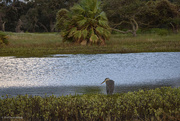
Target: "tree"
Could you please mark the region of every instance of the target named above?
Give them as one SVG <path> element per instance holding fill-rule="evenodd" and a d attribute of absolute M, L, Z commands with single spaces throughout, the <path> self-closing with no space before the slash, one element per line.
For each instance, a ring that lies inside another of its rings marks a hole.
<path fill-rule="evenodd" d="M 0 4 L 0 30 L 5 31 L 5 22 L 6 24 L 5 15 L 6 17 L 5 9 L 5 5 L 1 3 Z"/>
<path fill-rule="evenodd" d="M 158 2 L 157 3 L 156 8 L 159 13 L 158 16 L 159 14 L 159 19 L 161 26 L 164 25 L 164 26 L 167 25 L 165 26 L 171 25 L 172 29 L 175 33 L 177 33 L 179 28 L 180 22 L 180 12 L 178 6 L 175 5 L 167 0 L 162 0 Z"/>
<path fill-rule="evenodd" d="M 148 1 L 147 3 L 146 1 L 145 7 L 144 5 L 143 12 L 137 17 L 142 18 L 141 21 L 141 26 L 144 28 L 151 28 L 156 27 L 154 28 L 158 27 L 159 19 L 159 13 L 157 9 L 156 8 L 156 1 Z"/>
<path fill-rule="evenodd" d="M 22 22 L 20 18 L 15 29 L 16 32 L 22 32 L 21 29 L 23 23 Z"/>
<path fill-rule="evenodd" d="M 5 29 L 8 31 L 15 31 L 15 29 L 18 25 L 18 22 L 21 15 L 26 13 L 25 9 L 26 4 L 22 2 L 20 2 L 17 0 L 13 0 L 13 3 L 11 0 L 7 0 L 7 1 L 2 2 L 0 7 L 0 18 L 1 30 L 4 31 L 5 31 Z"/>
<path fill-rule="evenodd" d="M 36 32 L 36 30 L 38 27 L 38 10 L 34 8 L 31 9 L 30 8 L 25 16 L 21 16 L 21 19 L 23 23 L 23 27 L 26 28 L 26 31 Z"/>
<path fill-rule="evenodd" d="M 101 2 L 98 0 L 82 0 L 78 3 L 80 4 L 75 4 L 74 6 L 70 8 L 70 12 L 66 9 L 62 9 L 58 11 L 57 16 L 57 23 L 56 25 L 57 29 L 61 30 L 61 34 L 63 38 L 64 41 L 69 41 L 78 43 L 82 43 L 88 44 L 88 43 L 92 44 L 96 43 L 97 44 L 105 44 L 105 40 L 109 39 L 110 33 L 110 28 L 108 24 L 108 20 L 106 16 L 105 12 L 102 11 L 101 6 Z"/>
<path fill-rule="evenodd" d="M 113 26 L 112 30 L 114 30 L 118 32 L 125 33 L 132 33 L 134 37 L 135 35 L 136 37 L 136 33 L 139 28 L 139 25 L 137 20 L 137 16 L 142 12 L 142 8 L 144 7 L 144 2 L 143 2 L 140 0 L 110 0 L 106 0 L 105 7 L 104 5 L 104 10 L 106 11 L 111 23 L 112 28 Z M 119 28 L 122 29 L 129 29 L 126 31 L 118 30 Z"/>
<path fill-rule="evenodd" d="M 146 3 L 146 8 L 145 6 L 143 11 L 144 11 L 139 17 L 139 18 L 143 18 L 141 22 L 142 26 L 148 28 L 167 28 L 171 27 L 174 32 L 177 33 L 179 28 L 180 22 L 180 12 L 178 6 L 178 5 L 172 3 L 167 0 L 159 0 L 157 1 L 150 1 Z"/>
<path fill-rule="evenodd" d="M 26 0 L 26 5 L 28 9 L 26 12 L 26 14 L 22 14 L 20 18 L 21 19 L 23 23 L 22 27 L 24 31 L 37 32 L 35 31 L 42 32 L 54 32 L 55 30 L 56 17 L 56 13 L 57 13 L 59 9 L 63 8 L 67 8 L 71 5 L 77 0 L 42 0 Z"/>
<path fill-rule="evenodd" d="M 1 2 L 7 6 L 8 4 L 12 3 L 12 0 L 0 0 L 0 2 Z"/>

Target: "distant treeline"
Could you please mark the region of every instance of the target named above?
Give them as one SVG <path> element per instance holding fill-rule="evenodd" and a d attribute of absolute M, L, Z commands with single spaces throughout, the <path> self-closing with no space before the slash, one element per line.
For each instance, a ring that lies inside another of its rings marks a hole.
<path fill-rule="evenodd" d="M 161 28 L 169 29 L 173 30 L 176 34 L 180 28 L 180 0 L 123 0 L 102 0 L 102 8 L 106 13 L 109 20 L 110 26 L 115 30 L 124 33 L 128 32 L 129 30 L 133 30 L 134 34 L 140 29 Z M 60 9 L 64 8 L 69 9 L 76 3 L 78 3 L 78 0 L 21 0 L 0 0 L 0 31 L 24 32 L 52 32 L 57 31 L 55 26 L 56 24 L 56 14 Z"/>

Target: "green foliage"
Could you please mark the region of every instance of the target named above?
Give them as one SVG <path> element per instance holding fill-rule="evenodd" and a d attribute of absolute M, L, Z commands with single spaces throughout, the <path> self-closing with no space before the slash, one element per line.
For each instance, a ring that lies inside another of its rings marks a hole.
<path fill-rule="evenodd" d="M 168 30 L 164 29 L 160 29 L 157 34 L 161 36 L 167 36 L 169 34 Z"/>
<path fill-rule="evenodd" d="M 69 1 L 63 0 L 0 0 L 0 7 L 0 20 L 1 30 L 4 31 L 18 32 L 22 31 L 27 32 L 55 32 L 56 14 L 59 9 L 66 8 L 66 9 L 73 5 L 75 5 L 71 10 L 82 14 L 84 13 L 84 9 L 88 10 L 90 9 L 89 15 L 92 17 L 94 12 L 99 12 L 99 8 L 90 0 L 86 0 L 85 2 L 80 2 L 80 4 L 76 4 L 78 0 L 67 0 Z M 179 20 L 180 18 L 180 11 L 179 13 L 180 5 L 180 0 L 101 0 L 102 4 L 98 3 L 99 6 L 103 5 L 103 9 L 107 14 L 108 19 L 109 17 L 109 22 L 111 26 L 117 29 L 132 29 L 129 19 L 134 18 L 142 29 L 145 28 L 149 28 L 158 27 L 163 28 L 172 27 L 176 33 L 180 28 Z M 84 20 L 78 23 L 81 25 L 86 21 Z M 92 7 L 83 6 L 88 4 L 88 5 Z M 117 26 L 122 22 L 121 26 Z M 64 22 L 60 23 L 63 24 Z"/>
<path fill-rule="evenodd" d="M 152 29 L 146 30 L 144 33 L 156 34 L 162 36 L 166 36 L 170 34 L 170 32 L 166 29 L 154 28 Z"/>
<path fill-rule="evenodd" d="M 57 97 L 53 95 L 49 97 L 45 96 L 45 97 L 36 96 L 32 97 L 27 95 L 14 97 L 3 96 L 0 99 L 0 117 L 23 117 L 24 120 L 59 120 L 63 121 L 72 120 L 82 120 L 86 121 L 93 120 L 111 120 L 115 121 L 126 120 L 165 120 L 172 121 L 180 119 L 180 88 L 163 87 L 165 88 L 158 88 L 154 90 L 140 90 L 136 92 L 132 92 L 117 94 L 110 96 L 105 95 L 101 94 L 94 94 L 78 95 L 72 96 L 72 95 Z"/>
<path fill-rule="evenodd" d="M 172 28 L 174 32 L 178 32 L 179 28 L 179 26 L 180 14 L 178 5 L 173 3 L 168 0 L 158 0 L 154 1 L 150 1 L 146 2 L 146 6 L 143 8 L 143 12 L 139 17 L 144 19 L 141 19 L 141 22 L 144 23 L 142 27 L 145 28 L 164 28 L 169 29 L 171 26 L 171 30 Z"/>
<path fill-rule="evenodd" d="M 0 47 L 4 45 L 8 45 L 9 43 L 7 39 L 7 35 L 5 33 L 1 32 L 0 33 Z"/>
<path fill-rule="evenodd" d="M 70 11 L 66 10 L 67 9 L 62 9 L 58 11 L 56 21 L 57 19 L 56 28 L 60 30 L 61 30 L 61 34 L 64 40 L 65 41 L 69 41 L 73 42 L 80 43 L 83 41 L 87 41 L 85 42 L 92 44 L 94 43 L 99 44 L 104 44 L 105 42 L 105 40 L 109 39 L 110 34 L 110 28 L 108 25 L 108 20 L 105 13 L 102 10 L 100 4 L 102 3 L 98 0 L 82 0 L 78 3 L 80 4 L 75 4 L 74 6 L 70 8 Z"/>
<path fill-rule="evenodd" d="M 2 0 L 7 2 L 0 2 L 0 15 L 1 15 L 0 19 L 0 23 L 1 27 L 0 28 L 2 28 L 2 23 L 4 26 L 3 31 L 9 31 L 14 32 L 14 31 L 18 32 L 17 29 L 17 28 L 24 32 L 28 31 L 29 32 L 54 32 L 55 30 L 54 23 L 55 25 L 56 18 L 56 14 L 59 9 L 63 8 L 67 8 L 79 0 L 68 0 L 68 2 L 64 0 Z M 21 21 L 21 23 L 18 22 Z"/>

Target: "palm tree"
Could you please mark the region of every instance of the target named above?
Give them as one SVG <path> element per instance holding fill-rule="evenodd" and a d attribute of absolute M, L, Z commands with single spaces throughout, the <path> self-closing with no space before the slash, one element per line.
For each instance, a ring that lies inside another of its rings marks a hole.
<path fill-rule="evenodd" d="M 82 0 L 78 3 L 80 4 L 75 4 L 71 9 L 70 7 L 70 11 L 63 9 L 59 10 L 57 14 L 57 20 L 56 27 L 61 30 L 61 36 L 62 36 L 64 41 L 70 41 L 78 43 L 84 42 L 92 44 L 105 44 L 105 40 L 108 40 L 110 36 L 110 28 L 108 24 L 108 20 L 106 16 L 105 12 L 102 11 L 101 6 L 101 2 L 97 0 Z"/>

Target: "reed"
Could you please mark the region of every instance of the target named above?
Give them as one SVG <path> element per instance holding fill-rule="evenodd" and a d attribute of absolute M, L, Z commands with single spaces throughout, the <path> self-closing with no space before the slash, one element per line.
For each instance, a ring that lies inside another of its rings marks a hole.
<path fill-rule="evenodd" d="M 57 33 L 6 33 L 8 36 L 9 45 L 0 48 L 0 56 L 15 56 L 28 57 L 35 56 L 39 57 L 54 54 L 86 54 L 107 53 L 127 53 L 148 52 L 180 52 L 180 34 L 172 34 L 164 36 L 161 36 L 157 34 L 140 34 L 136 37 L 132 37 L 131 35 L 125 34 L 116 34 L 112 35 L 110 40 L 105 43 L 107 44 L 103 46 L 93 45 L 83 46 L 78 44 L 70 43 L 67 42 L 63 43 L 62 40 L 61 36 Z"/>

